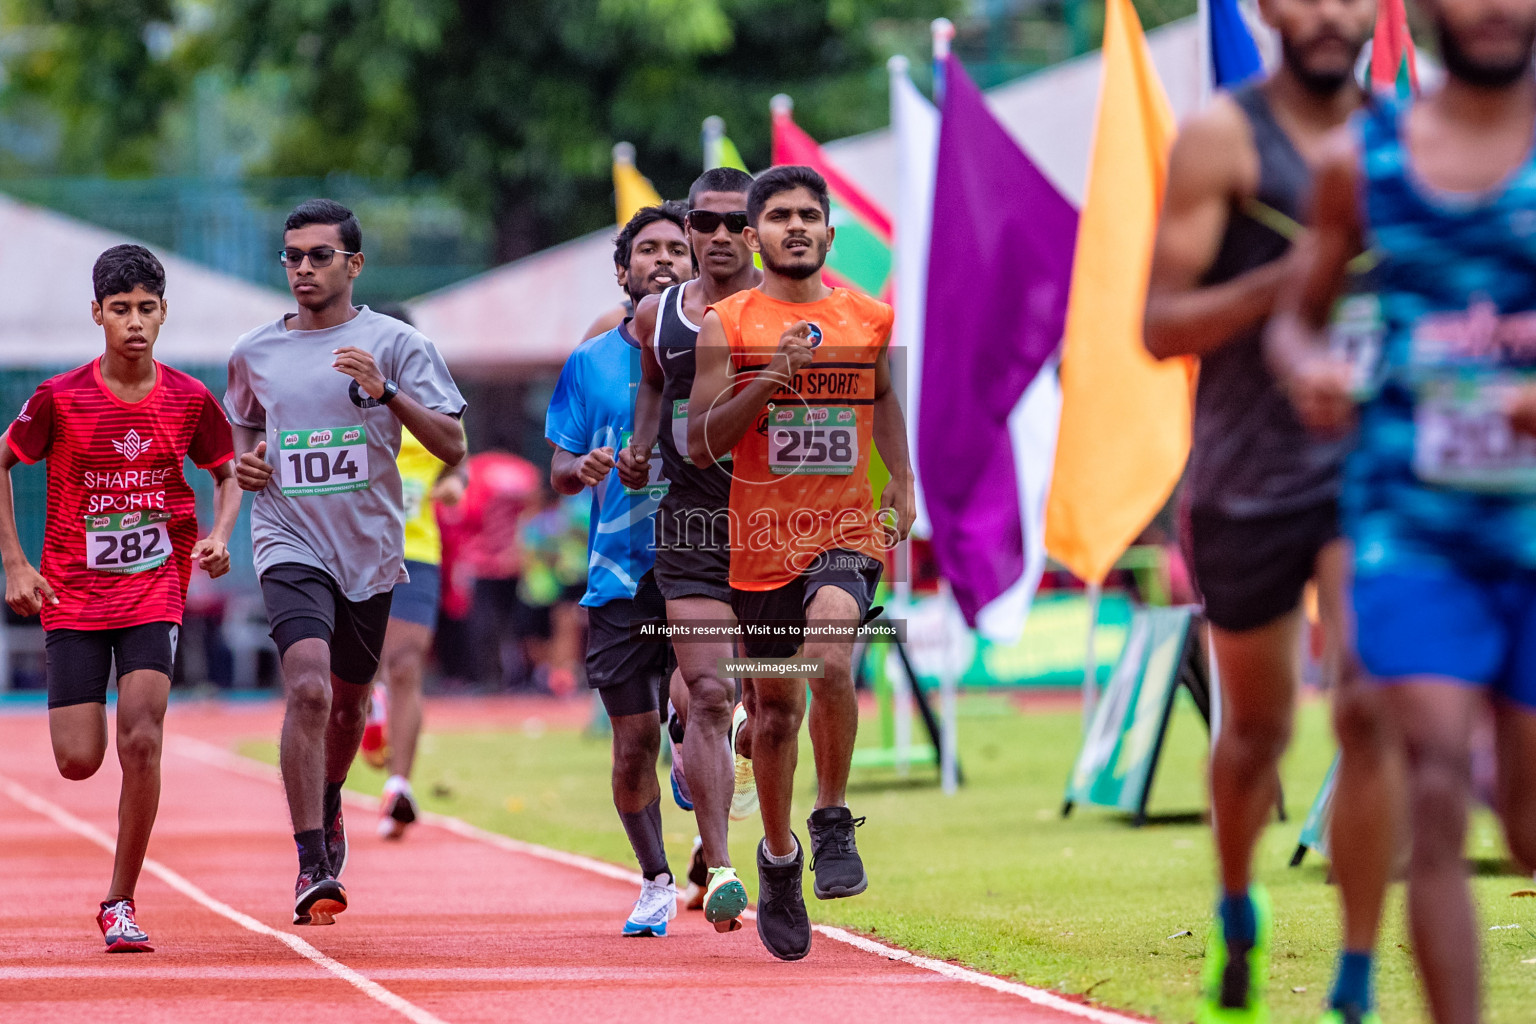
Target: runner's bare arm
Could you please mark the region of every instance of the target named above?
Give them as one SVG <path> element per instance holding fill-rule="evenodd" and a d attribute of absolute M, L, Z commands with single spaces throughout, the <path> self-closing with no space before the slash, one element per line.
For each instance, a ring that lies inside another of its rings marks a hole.
<path fill-rule="evenodd" d="M 1144 343 L 1149 353 L 1159 359 L 1185 355 L 1202 355 L 1221 347 L 1241 332 L 1260 323 L 1271 311 L 1285 272 L 1277 260 L 1219 285 L 1200 285 L 1217 256 L 1233 204 L 1254 189 L 1258 172 L 1249 126 L 1239 107 L 1227 97 L 1219 97 L 1208 109 L 1186 121 L 1172 149 L 1163 206 L 1155 239 L 1144 317 Z"/>
<path fill-rule="evenodd" d="M 1344 288 L 1349 261 L 1363 250 L 1363 228 L 1359 212 L 1358 152 L 1351 134 L 1343 128 L 1328 139 L 1314 177 L 1312 225 L 1286 262 L 1290 272 L 1265 337 L 1266 357 L 1275 375 L 1284 382 L 1300 419 L 1312 429 L 1333 435 L 1347 429 L 1353 420 L 1352 371 L 1345 361 L 1328 354 L 1326 332 L 1334 305 Z"/>
<path fill-rule="evenodd" d="M 551 463 L 550 485 L 558 493 L 566 496 L 577 494 L 586 487 L 599 485 L 615 465 L 614 449 L 606 446 L 595 449 L 583 455 L 552 445 L 554 452 Z"/>
<path fill-rule="evenodd" d="M 907 537 L 915 517 L 915 486 L 909 455 L 903 410 L 891 381 L 887 342 L 876 362 L 875 379 L 875 403 L 873 409 L 873 438 L 875 446 L 890 473 L 890 479 L 883 490 L 880 500 L 880 512 L 890 512 L 887 528 L 893 534 L 886 539 L 893 544 Z"/>
<path fill-rule="evenodd" d="M 467 450 L 462 423 L 457 417 L 428 408 L 401 389 L 386 406 L 406 428 L 410 430 L 428 451 L 446 465 L 456 466 L 465 458 Z M 332 364 L 338 371 L 352 377 L 362 391 L 377 400 L 384 394 L 386 380 L 370 352 L 351 346 L 335 349 L 336 361 Z"/>
<path fill-rule="evenodd" d="M 239 515 L 242 497 L 240 484 L 236 478 L 233 462 L 227 461 L 208 470 L 215 483 L 214 510 L 214 523 L 207 537 L 199 540 L 192 550 L 190 557 L 214 579 L 229 572 L 230 560 L 227 545 Z"/>
<path fill-rule="evenodd" d="M 19 616 L 37 615 L 45 602 L 57 606 L 58 600 L 47 580 L 34 568 L 26 557 L 21 545 L 15 519 L 11 469 L 21 461 L 11 448 L 8 433 L 0 445 L 0 560 L 3 564 L 6 586 L 6 602 Z"/>
<path fill-rule="evenodd" d="M 265 488 L 273 475 L 273 468 L 266 460 L 266 446 L 263 431 L 232 424 L 235 449 L 239 455 L 235 471 L 241 489 L 258 493 Z"/>
<path fill-rule="evenodd" d="M 809 326 L 804 320 L 793 323 L 781 336 L 779 347 L 770 360 L 767 369 L 759 372 L 733 395 L 729 364 L 730 350 L 721 318 L 712 310 L 707 313 L 696 344 L 696 373 L 689 401 L 688 442 L 690 459 L 700 467 L 707 466 L 732 449 L 752 427 L 757 416 L 780 385 L 791 381 L 798 370 L 811 362 L 814 353 L 810 345 Z"/>
<path fill-rule="evenodd" d="M 641 377 L 636 396 L 631 444 L 619 453 L 618 462 L 621 480 L 627 487 L 640 488 L 648 481 L 651 451 L 660 427 L 664 374 L 655 353 L 654 336 L 660 299 L 660 295 L 648 295 L 637 306 L 631 329 L 640 346 Z"/>
<path fill-rule="evenodd" d="M 597 317 L 587 329 L 581 340 L 585 341 L 606 333 L 622 323 L 627 314 L 624 305 L 619 305 Z"/>

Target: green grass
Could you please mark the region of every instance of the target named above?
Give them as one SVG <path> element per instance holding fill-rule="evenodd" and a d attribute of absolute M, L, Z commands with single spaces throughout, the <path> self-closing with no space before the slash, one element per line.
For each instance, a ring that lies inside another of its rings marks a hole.
<path fill-rule="evenodd" d="M 910 949 L 1171 1022 L 1191 1021 L 1215 887 L 1209 830 L 1196 815 L 1206 806 L 1202 776 L 1207 741 L 1203 725 L 1186 701 L 1175 714 L 1152 802 L 1153 823 L 1137 830 L 1113 813 L 1081 808 L 1064 821 L 1059 814 L 1063 786 L 1080 737 L 1076 714 L 1018 714 L 996 699 L 976 696 L 963 702 L 959 733 L 967 784 L 956 797 L 945 798 L 924 771 L 905 781 L 888 772 L 855 774 L 848 803 L 870 821 L 858 834 L 872 886 L 857 899 L 809 903 L 813 920 L 849 927 Z M 424 739 L 416 786 L 425 806 L 519 838 L 627 864 L 633 860 L 609 801 L 607 741 L 531 726 L 505 733 L 428 734 Z M 1298 870 L 1287 867 L 1300 825 L 1333 753 L 1323 705 L 1303 708 L 1295 745 L 1282 772 L 1292 820 L 1269 828 L 1257 858 L 1258 873 L 1275 898 L 1277 925 L 1271 995 L 1275 1024 L 1316 1021 L 1329 988 L 1338 939 L 1336 897 L 1315 854 Z M 1525 1024 L 1536 994 L 1536 939 L 1536 902 L 1509 898 L 1523 881 L 1505 872 L 1497 829 L 1487 815 L 1478 815 L 1470 841 L 1482 926 L 1520 924 L 1519 928 L 1483 931 L 1487 1024 Z M 1378 986 L 1384 1020 L 1403 1023 L 1425 1019 L 1403 933 L 1401 887 L 1391 900 L 1379 955 Z M 668 797 L 664 802 L 666 836 L 675 869 L 682 870 L 695 827 Z M 756 892 L 752 854 L 760 829 L 752 820 L 734 828 L 731 850 L 750 891 Z M 808 749 L 802 757 L 796 804 L 797 819 L 809 812 L 814 790 Z M 382 776 L 359 765 L 351 784 L 377 793 Z M 273 761 L 276 750 L 269 743 L 248 745 L 247 752 Z M 866 722 L 864 742 L 874 742 L 875 725 Z"/>

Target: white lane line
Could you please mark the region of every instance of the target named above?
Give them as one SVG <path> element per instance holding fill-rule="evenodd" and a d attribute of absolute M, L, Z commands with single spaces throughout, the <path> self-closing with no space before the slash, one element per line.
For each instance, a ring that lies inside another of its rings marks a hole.
<path fill-rule="evenodd" d="M 342 963 L 329 957 L 296 935 L 275 929 L 215 899 L 180 874 L 154 859 L 145 858 L 144 870 L 203 907 L 254 933 L 276 939 L 297 953 L 350 984 L 364 994 L 416 1024 L 447 1024 L 441 1018 L 411 1003 Z M 102 848 L 110 855 L 115 851 L 115 841 L 99 829 L 5 776 L 0 776 L 0 787 L 12 800 Z"/>
<path fill-rule="evenodd" d="M 830 939 L 887 959 L 920 968 L 959 982 L 972 984 L 1003 994 L 1017 997 L 1041 1007 L 1100 1024 L 1146 1024 L 1146 1019 L 1132 1017 L 1071 1000 L 1050 991 L 1006 980 L 944 961 L 926 957 L 831 926 L 813 925 L 814 931 Z M 424 811 L 421 819 L 462 837 L 509 851 L 594 873 L 615 880 L 638 885 L 643 877 L 637 872 L 596 859 L 519 840 L 480 828 L 455 817 Z M 281 783 L 280 775 L 274 767 L 193 737 L 167 734 L 166 750 L 247 776 Z M 349 804 L 375 809 L 378 805 L 374 799 L 348 791 L 344 796 Z M 742 915 L 751 920 L 751 910 Z"/>

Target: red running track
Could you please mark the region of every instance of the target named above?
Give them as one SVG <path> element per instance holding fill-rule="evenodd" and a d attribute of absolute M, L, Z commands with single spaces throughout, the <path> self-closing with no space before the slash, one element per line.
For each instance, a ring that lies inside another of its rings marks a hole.
<path fill-rule="evenodd" d="M 42 711 L 0 716 L 0 1020 L 8 1024 L 94 1024 L 105 1021 L 253 1024 L 294 1021 L 561 1024 L 725 1018 L 736 1024 L 902 1024 L 933 1021 L 1132 1024 L 1128 1018 L 919 958 L 848 936 L 868 949 L 818 933 L 811 957 L 796 964 L 778 963 L 762 948 L 752 926 L 721 936 L 697 914 L 681 913 L 666 939 L 624 939 L 618 928 L 637 891 L 627 871 L 488 836 L 450 819 L 419 825 L 405 843 L 387 845 L 372 835 L 373 813 L 353 804 L 352 848 L 345 878 L 353 904 L 334 927 L 304 928 L 289 924 L 295 864 L 283 797 L 274 773 L 225 752 L 240 737 L 276 734 L 277 708 L 184 704 L 170 709 L 161 811 L 136 904 L 158 952 L 108 956 L 92 919 L 109 877 L 119 774 L 113 753 L 94 779 L 70 783 L 55 774 Z"/>

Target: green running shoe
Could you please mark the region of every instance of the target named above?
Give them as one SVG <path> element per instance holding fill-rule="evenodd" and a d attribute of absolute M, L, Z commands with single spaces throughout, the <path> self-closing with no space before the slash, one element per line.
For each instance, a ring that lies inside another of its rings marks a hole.
<path fill-rule="evenodd" d="M 706 920 L 714 924 L 718 932 L 734 931 L 741 927 L 740 916 L 746 908 L 748 901 L 746 889 L 731 866 L 709 868 L 710 879 L 704 902 L 704 912 Z"/>
<path fill-rule="evenodd" d="M 1218 914 L 1213 924 L 1208 941 L 1203 980 L 1204 997 L 1197 1017 L 1198 1024 L 1269 1024 L 1270 1015 L 1266 1000 L 1273 923 L 1270 901 L 1266 890 L 1256 884 L 1250 888 L 1250 897 L 1255 909 L 1256 941 L 1240 960 L 1229 960 L 1229 949 L 1222 932 L 1222 923 Z"/>
<path fill-rule="evenodd" d="M 1320 1020 L 1318 1024 L 1383 1024 L 1379 1015 L 1375 1010 L 1360 1011 L 1352 1005 L 1343 1009 L 1333 1008 L 1327 1011 Z"/>

